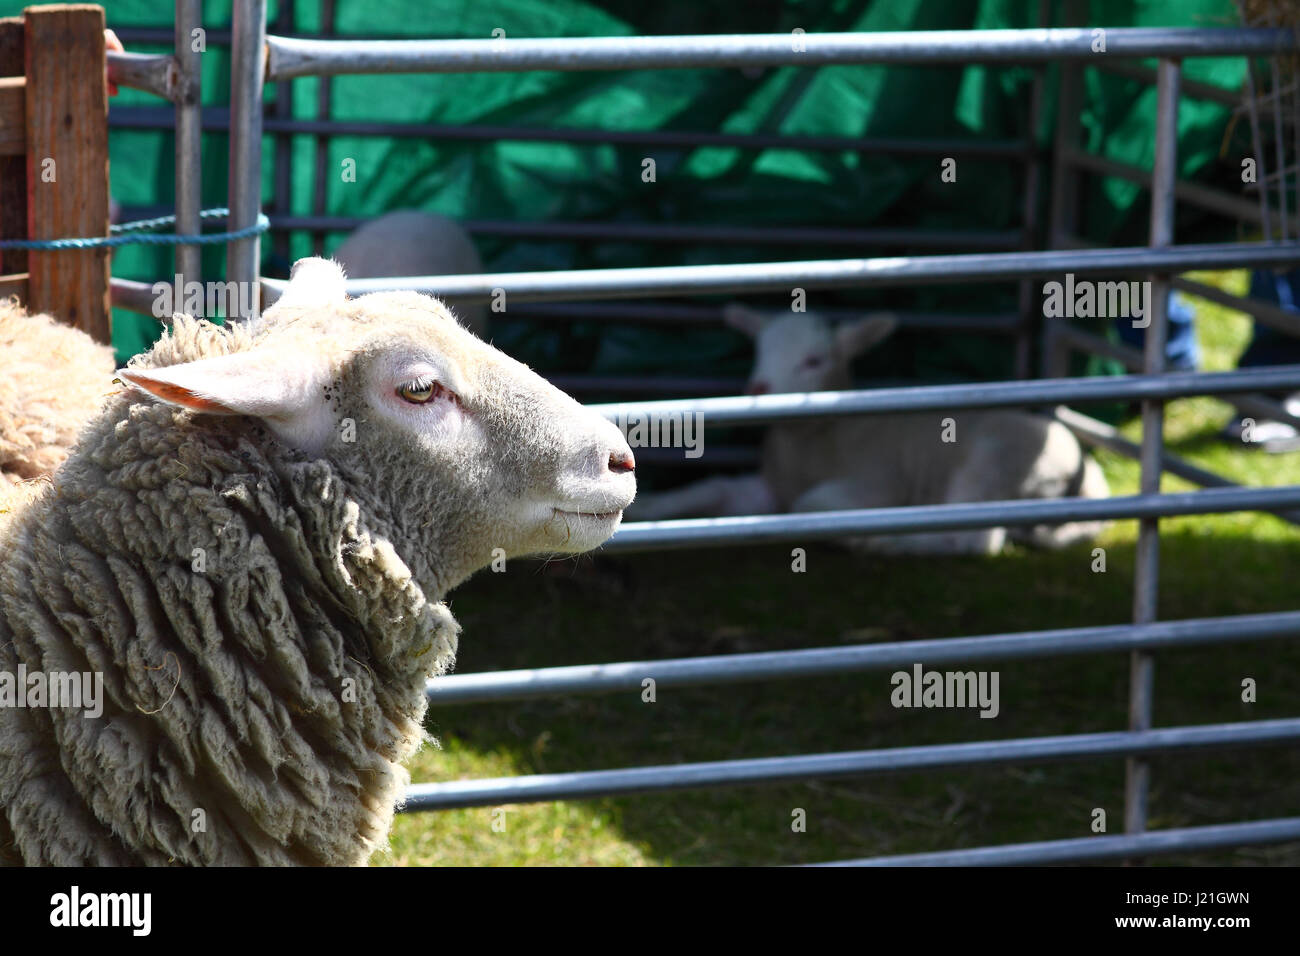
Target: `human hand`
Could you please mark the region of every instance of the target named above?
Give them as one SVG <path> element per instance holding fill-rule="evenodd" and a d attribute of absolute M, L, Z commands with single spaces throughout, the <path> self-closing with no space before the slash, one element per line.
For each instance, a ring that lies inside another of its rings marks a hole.
<path fill-rule="evenodd" d="M 125 52 L 123 45 L 112 29 L 104 30 L 106 51 L 119 52 Z M 117 85 L 108 79 L 107 84 L 108 93 L 111 97 L 117 95 L 118 91 Z M 105 67 L 107 77 L 107 63 Z"/>

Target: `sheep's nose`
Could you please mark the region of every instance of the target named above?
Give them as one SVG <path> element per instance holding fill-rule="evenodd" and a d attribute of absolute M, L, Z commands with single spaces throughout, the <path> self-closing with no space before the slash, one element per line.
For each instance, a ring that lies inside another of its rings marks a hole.
<path fill-rule="evenodd" d="M 770 385 L 764 381 L 755 381 L 748 384 L 744 393 L 751 395 L 760 395 L 769 393 L 771 389 Z"/>
<path fill-rule="evenodd" d="M 632 473 L 635 468 L 635 459 L 630 449 L 616 449 L 611 452 L 608 463 L 609 470 L 615 474 Z"/>

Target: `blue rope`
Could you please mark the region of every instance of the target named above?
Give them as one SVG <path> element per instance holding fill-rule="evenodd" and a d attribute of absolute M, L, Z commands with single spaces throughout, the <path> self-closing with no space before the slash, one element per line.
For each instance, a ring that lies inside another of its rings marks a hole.
<path fill-rule="evenodd" d="M 160 234 L 130 235 L 174 224 L 177 216 L 171 215 L 110 226 L 110 231 L 118 235 L 107 237 L 69 238 L 41 240 L 17 239 L 0 240 L 0 249 L 54 250 L 114 247 L 132 244 L 173 245 L 205 245 L 247 238 L 261 234 L 269 229 L 269 220 L 265 214 L 259 213 L 256 224 L 236 231 L 192 235 Z M 200 218 L 221 218 L 229 215 L 228 208 L 214 208 L 200 211 Z"/>

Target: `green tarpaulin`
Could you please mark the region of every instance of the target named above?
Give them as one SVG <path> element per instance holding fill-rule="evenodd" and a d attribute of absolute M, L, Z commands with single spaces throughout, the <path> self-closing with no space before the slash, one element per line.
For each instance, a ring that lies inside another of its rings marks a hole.
<path fill-rule="evenodd" d="M 665 149 L 633 145 L 453 141 L 340 135 L 329 146 L 327 214 L 367 216 L 409 206 L 474 219 L 1008 230 L 1022 223 L 1023 167 L 1015 161 L 960 158 L 956 183 L 941 182 L 937 158 L 872 153 L 719 148 Z M 1024 138 L 1030 67 L 842 67 L 346 77 L 333 80 L 332 118 L 348 120 L 893 137 Z M 334 28 L 340 37 L 489 37 L 499 28 L 509 37 L 1018 28 L 1037 26 L 1037 3 L 1023 1 L 844 0 L 726 4 L 558 0 L 339 0 Z M 495 341 L 543 371 L 743 376 L 749 361 L 745 340 L 725 329 L 678 330 L 591 322 L 496 321 Z M 478 244 L 491 271 L 714 263 L 878 255 L 883 248 L 480 239 Z M 1086 149 L 1150 169 L 1155 91 L 1139 82 L 1088 69 L 1081 122 Z M 934 380 L 1008 375 L 1011 359 L 1007 339 L 919 332 L 899 335 L 863 366 L 864 375 L 909 373 Z M 172 144 L 165 132 L 114 130 L 110 139 L 113 193 L 124 206 L 172 206 Z M 1016 288 L 1006 285 L 812 293 L 808 305 L 980 312 L 1016 309 Z M 1185 97 L 1180 115 L 1180 166 L 1184 176 L 1223 175 L 1245 150 L 1242 130 L 1229 157 L 1219 160 L 1231 111 L 1223 106 Z M 1145 243 L 1146 196 L 1131 182 L 1087 179 L 1084 230 L 1090 239 L 1115 243 Z M 1088 22 L 1110 26 L 1216 26 L 1235 22 L 1229 0 L 1092 3 Z M 315 175 L 314 137 L 292 138 L 292 213 L 311 214 Z M 109 0 L 108 24 L 116 28 L 171 25 L 171 4 L 163 0 Z M 114 255 L 114 275 L 152 281 L 172 274 L 171 252 L 135 246 Z M 203 206 L 225 205 L 227 137 L 216 131 L 204 136 Z M 228 51 L 213 41 L 203 56 L 203 102 L 218 107 L 228 102 Z M 156 322 L 118 310 L 113 341 L 123 357 L 145 347 L 157 332 Z M 1188 60 L 1185 76 L 1236 90 L 1243 76 L 1242 60 Z M 317 79 L 293 82 L 293 116 L 317 119 Z M 1058 71 L 1051 68 L 1036 142 L 1050 145 Z M 321 29 L 319 3 L 295 2 L 295 31 L 311 35 Z M 229 0 L 207 0 L 204 24 L 214 32 L 229 25 Z M 264 141 L 263 198 L 272 201 L 275 137 Z M 222 275 L 224 250 L 216 246 L 203 253 L 206 277 Z M 1178 241 L 1200 238 L 1211 221 L 1180 220 Z M 112 106 L 160 105 L 149 95 L 123 90 Z M 290 257 L 311 254 L 310 236 L 295 235 Z M 288 262 L 272 260 L 263 242 L 265 274 L 282 274 Z M 655 182 L 642 181 L 644 159 L 656 160 Z M 343 181 L 344 161 L 355 160 L 356 182 Z M 21 5 L 3 0 L 0 13 L 20 13 Z M 133 43 L 128 48 L 145 52 L 167 48 Z"/>

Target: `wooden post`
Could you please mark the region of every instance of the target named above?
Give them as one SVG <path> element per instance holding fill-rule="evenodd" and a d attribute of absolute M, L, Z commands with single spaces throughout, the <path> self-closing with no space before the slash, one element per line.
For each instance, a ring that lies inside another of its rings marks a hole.
<path fill-rule="evenodd" d="M 21 17 L 0 18 L 0 239 L 22 239 L 27 237 L 26 164 L 26 117 L 23 44 L 24 38 L 24 23 Z M 20 281 L 16 276 L 27 273 L 27 254 L 21 250 L 0 250 L 0 297 L 12 294 L 21 280 L 20 298 L 26 299 L 25 274 Z"/>
<path fill-rule="evenodd" d="M 27 235 L 34 239 L 104 236 L 109 232 L 109 188 L 107 134 L 107 99 L 103 8 L 91 4 L 34 6 L 24 10 L 27 131 Z M 83 330 L 100 342 L 109 343 L 109 262 L 107 249 L 31 251 L 28 255 L 29 310 L 47 312 Z"/>

